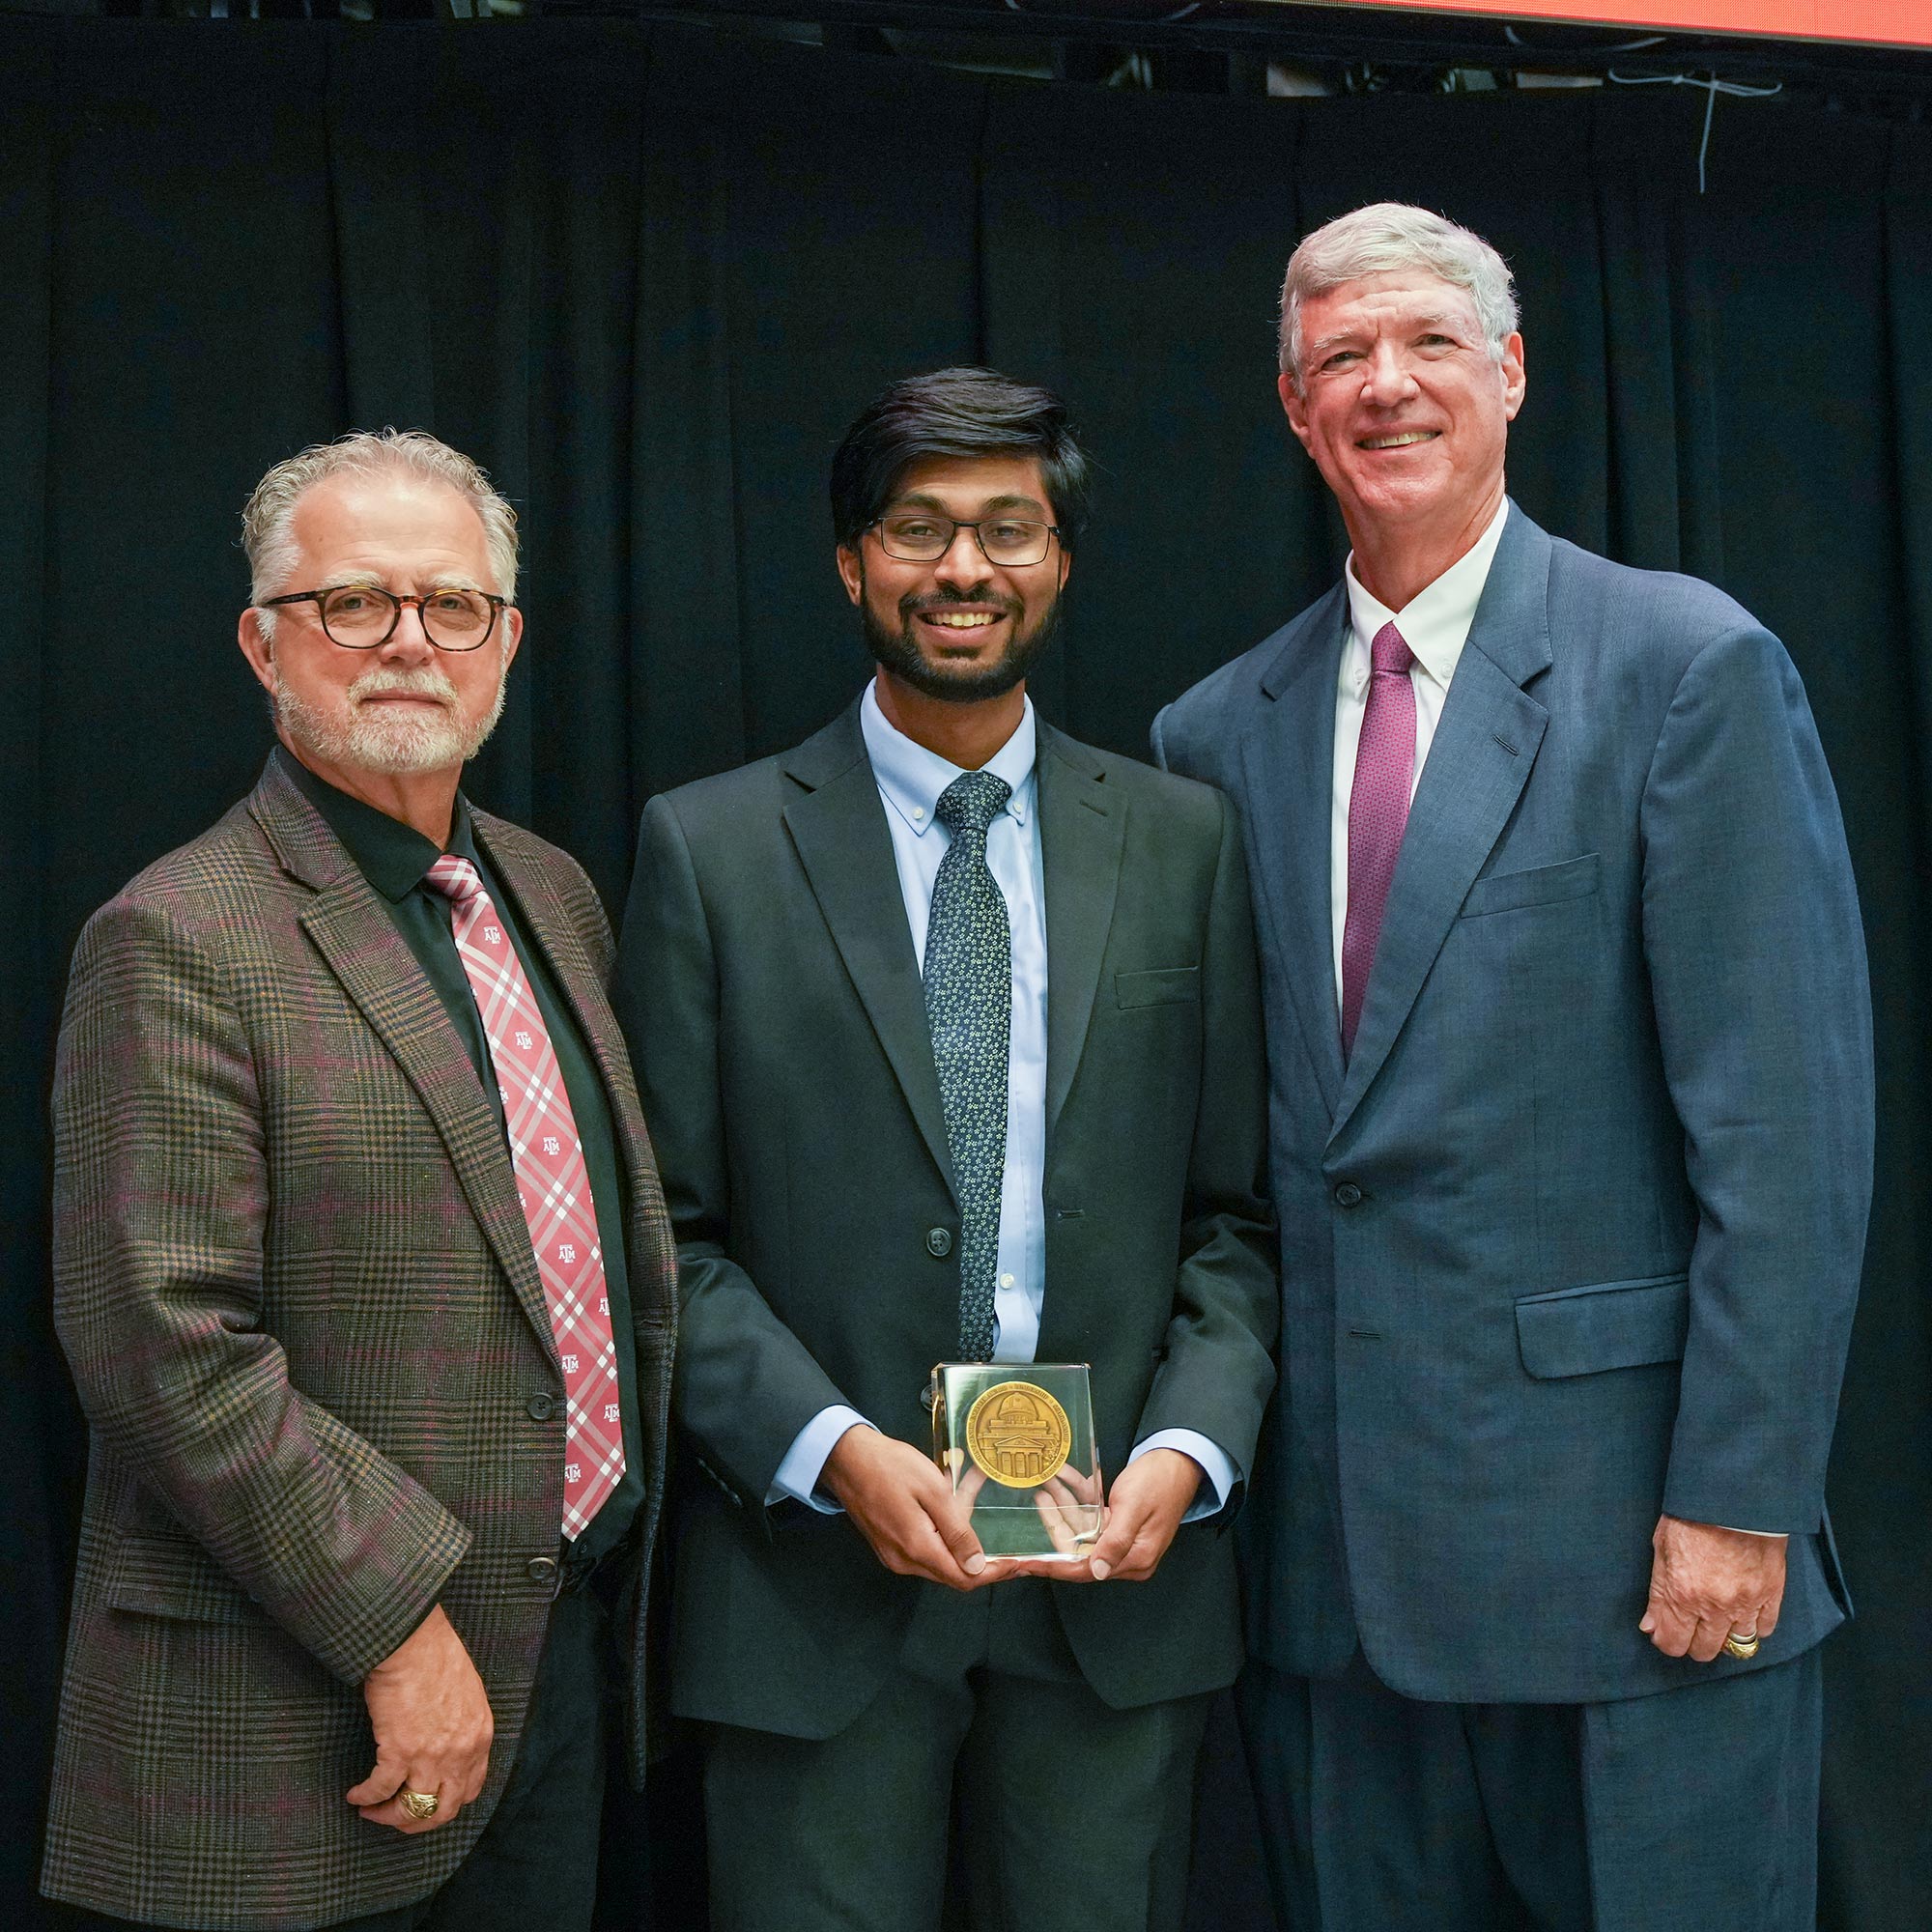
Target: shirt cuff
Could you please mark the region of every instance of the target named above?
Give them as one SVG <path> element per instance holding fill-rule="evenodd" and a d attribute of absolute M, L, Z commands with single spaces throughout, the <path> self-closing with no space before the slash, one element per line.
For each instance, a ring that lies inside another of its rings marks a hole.
<path fill-rule="evenodd" d="M 1725 1525 L 1716 1525 L 1730 1532 L 1763 1538 L 1788 1538 L 1789 1533 L 1757 1530 Z"/>
<path fill-rule="evenodd" d="M 825 1463 L 835 1445 L 852 1426 L 870 1426 L 863 1416 L 849 1406 L 835 1404 L 819 1411 L 799 1433 L 778 1467 L 764 1503 L 769 1507 L 784 1499 L 795 1500 L 826 1515 L 842 1513 L 837 1502 L 816 1492 L 816 1486 Z"/>
<path fill-rule="evenodd" d="M 1157 1432 L 1136 1445 L 1128 1457 L 1129 1465 L 1153 1448 L 1175 1449 L 1193 1459 L 1201 1468 L 1203 1481 L 1194 1500 L 1180 1520 L 1187 1523 L 1215 1514 L 1224 1507 L 1240 1474 L 1228 1455 L 1205 1435 L 1188 1429 L 1168 1429 Z"/>

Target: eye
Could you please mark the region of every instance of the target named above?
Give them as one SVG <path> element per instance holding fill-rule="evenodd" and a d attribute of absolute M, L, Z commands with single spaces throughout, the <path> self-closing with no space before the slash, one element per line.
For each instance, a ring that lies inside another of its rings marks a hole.
<path fill-rule="evenodd" d="M 931 519 L 917 517 L 892 519 L 888 526 L 895 536 L 915 542 L 931 540 L 940 534 L 940 526 Z"/>
<path fill-rule="evenodd" d="M 1004 546 L 1017 546 L 1030 540 L 1034 533 L 1034 526 L 1027 523 L 1001 521 L 986 525 L 981 532 L 987 541 Z"/>

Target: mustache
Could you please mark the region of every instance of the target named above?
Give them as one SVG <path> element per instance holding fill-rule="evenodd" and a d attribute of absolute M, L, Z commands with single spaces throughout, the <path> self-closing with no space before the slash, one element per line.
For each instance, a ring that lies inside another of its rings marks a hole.
<path fill-rule="evenodd" d="M 393 693 L 429 696 L 452 707 L 458 703 L 458 695 L 452 681 L 441 669 L 432 665 L 410 670 L 394 667 L 376 666 L 353 682 L 347 693 L 352 701 L 358 702 L 372 696 Z"/>
<path fill-rule="evenodd" d="M 931 593 L 909 592 L 899 600 L 898 609 L 903 621 L 923 612 L 962 605 L 992 606 L 1016 618 L 1023 612 L 1023 602 L 1018 598 L 997 594 L 987 585 L 975 587 L 963 592 L 945 586 Z"/>

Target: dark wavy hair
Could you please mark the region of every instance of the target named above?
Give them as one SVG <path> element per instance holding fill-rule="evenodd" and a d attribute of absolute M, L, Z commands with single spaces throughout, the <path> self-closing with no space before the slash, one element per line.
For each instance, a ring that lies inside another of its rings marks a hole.
<path fill-rule="evenodd" d="M 872 400 L 852 423 L 833 459 L 830 493 L 836 540 L 850 548 L 886 508 L 906 469 L 921 459 L 1006 454 L 1037 458 L 1064 551 L 1072 552 L 1087 517 L 1090 469 L 1062 400 L 1044 387 L 1016 383 L 989 368 L 952 367 L 897 381 Z"/>

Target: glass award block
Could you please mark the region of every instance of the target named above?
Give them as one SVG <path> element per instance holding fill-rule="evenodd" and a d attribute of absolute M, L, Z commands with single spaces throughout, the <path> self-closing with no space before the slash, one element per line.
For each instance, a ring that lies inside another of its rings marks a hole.
<path fill-rule="evenodd" d="M 946 1472 L 987 1555 L 1081 1561 L 1087 1556 L 1102 1528 L 1104 1495 L 1094 1427 L 1088 1364 L 997 1363 L 939 1363 L 929 1383 L 934 1459 Z"/>

